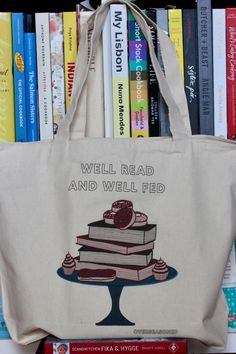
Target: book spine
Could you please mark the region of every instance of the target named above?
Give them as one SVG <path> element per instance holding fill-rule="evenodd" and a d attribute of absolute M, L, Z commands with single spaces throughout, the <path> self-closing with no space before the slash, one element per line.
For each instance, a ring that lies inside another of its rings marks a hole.
<path fill-rule="evenodd" d="M 227 56 L 226 54 L 227 86 L 227 111 L 228 133 L 228 139 L 236 140 L 236 79 L 235 75 L 236 71 L 236 8 L 227 8 L 226 11 L 226 50 Z"/>
<path fill-rule="evenodd" d="M 184 81 L 184 65 L 183 44 L 183 37 L 182 16 L 182 9 L 170 9 L 168 10 L 169 30 L 169 34 L 170 38 L 174 44 L 177 54 L 179 61 L 180 66 L 183 79 Z"/>
<path fill-rule="evenodd" d="M 62 13 L 49 13 L 50 33 L 50 45 L 51 67 L 52 93 L 53 119 L 53 131 L 55 135 L 57 133 L 58 127 L 61 121 L 65 116 L 65 90 L 64 67 L 63 34 L 63 22 Z"/>
<path fill-rule="evenodd" d="M 185 91 L 188 105 L 192 134 L 200 134 L 199 119 L 199 103 L 198 80 L 198 61 L 197 57 L 198 53 L 197 44 L 197 15 L 195 9 L 183 9 L 183 33 L 184 55 L 184 79 Z"/>
<path fill-rule="evenodd" d="M 70 103 L 72 93 L 75 68 L 77 53 L 77 35 L 76 12 L 64 12 L 63 15 L 64 38 L 64 57 L 65 77 L 65 81 L 66 109 L 66 113 L 69 109 Z"/>
<path fill-rule="evenodd" d="M 213 70 L 212 37 L 212 17 L 211 0 L 198 0 L 197 5 L 197 17 L 198 39 L 198 48 L 199 82 L 199 105 L 200 127 L 200 133 L 207 135 L 214 135 L 214 120 L 213 116 L 214 112 L 213 89 Z"/>
<path fill-rule="evenodd" d="M 1 283 L 0 286 L 0 340 L 3 339 L 10 339 L 10 335 L 6 326 L 6 324 L 3 317 L 2 299 L 1 290 Z"/>
<path fill-rule="evenodd" d="M 44 345 L 44 354 L 55 354 L 54 349 L 53 351 L 53 346 L 57 343 L 55 342 L 45 342 Z"/>
<path fill-rule="evenodd" d="M 109 11 L 106 18 L 104 25 L 102 34 L 103 52 L 103 60 L 104 92 L 104 102 L 105 124 L 105 137 L 113 137 L 113 133 L 114 127 L 113 129 L 112 110 L 112 74 L 111 51 L 111 22 L 110 11 Z"/>
<path fill-rule="evenodd" d="M 80 39 L 80 30 L 81 32 L 80 23 L 80 4 L 76 4 L 76 28 L 77 44 L 77 51 L 78 51 Z M 63 34 L 63 41 L 64 39 L 64 32 Z"/>
<path fill-rule="evenodd" d="M 125 5 L 110 5 L 111 21 L 111 46 L 112 68 L 112 93 L 113 115 L 114 138 L 125 138 L 130 137 L 130 111 L 129 88 L 128 54 L 127 43 L 127 10 Z"/>
<path fill-rule="evenodd" d="M 129 60 L 130 82 L 130 95 L 131 117 L 131 136 L 135 138 L 140 137 L 149 137 L 149 129 L 148 124 L 149 124 L 148 101 L 148 89 L 147 78 L 148 74 L 147 61 L 147 43 L 145 38 L 138 24 L 130 11 L 128 13 L 128 25 L 129 47 Z"/>
<path fill-rule="evenodd" d="M 213 9 L 212 15 L 213 29 L 212 27 L 213 35 L 213 67 L 214 99 L 214 136 L 222 136 L 227 139 L 227 105 L 226 82 L 226 28 L 225 9 Z"/>
<path fill-rule="evenodd" d="M 159 93 L 158 97 L 158 101 L 159 119 L 160 136 L 170 136 L 171 134 L 170 130 L 168 113 L 168 109 L 164 100 L 160 93 Z M 157 9 L 156 12 L 156 18 L 158 26 L 168 35 L 169 35 L 168 21 L 168 14 L 167 10 L 163 9 Z M 157 57 L 163 72 L 165 73 L 165 70 L 162 58 L 159 42 L 158 37 L 157 38 Z"/>
<path fill-rule="evenodd" d="M 11 17 L 11 13 L 0 13 L 0 141 L 6 141 L 15 142 L 15 131 L 14 108 L 14 93 L 13 82 L 12 65 L 13 61 L 12 54 L 12 38 Z"/>
<path fill-rule="evenodd" d="M 172 353 L 179 354 L 187 354 L 187 344 L 185 340 L 164 339 L 160 340 L 147 339 L 145 340 L 123 340 L 118 341 L 114 339 L 112 340 L 91 340 L 85 341 L 77 340 L 64 340 L 56 341 L 44 342 L 44 353 L 47 354 L 60 353 L 60 347 L 64 353 L 74 353 L 82 351 L 85 352 L 128 352 L 157 353 L 168 354 Z"/>
<path fill-rule="evenodd" d="M 146 354 L 155 353 L 168 354 L 172 353 L 179 354 L 187 354 L 187 347 L 186 343 L 182 342 L 177 342 L 177 343 L 173 340 L 167 341 L 169 340 L 157 342 L 159 341 L 148 341 L 148 339 L 145 341 L 129 341 L 127 340 L 123 342 L 110 341 L 108 342 L 101 341 L 82 343 L 84 342 L 73 343 L 72 341 L 70 344 L 70 354 L 82 349 L 87 352 L 101 352 L 105 351 L 110 352 L 139 352 Z"/>
<path fill-rule="evenodd" d="M 38 83 L 37 77 L 36 42 L 35 26 L 33 14 L 24 14 L 24 21 L 25 31 L 24 36 L 25 58 L 25 80 L 26 98 L 27 96 L 26 105 L 26 111 L 27 131 L 28 141 L 39 141 L 39 136 L 38 98 L 38 91 L 37 87 Z"/>
<path fill-rule="evenodd" d="M 49 13 L 36 13 L 36 33 L 37 55 L 38 88 L 39 110 L 40 136 L 40 140 L 46 140 L 53 139 L 53 125 L 52 104 L 51 81 L 50 49 L 49 28 Z"/>
<path fill-rule="evenodd" d="M 25 64 L 24 41 L 23 13 L 12 13 L 12 31 L 13 49 L 13 53 L 14 85 L 14 90 L 15 112 L 15 138 L 17 142 L 26 142 L 27 140 L 26 108 L 25 85 Z"/>
<path fill-rule="evenodd" d="M 159 136 L 159 121 L 158 102 L 159 90 L 157 78 L 152 64 L 151 61 L 150 55 L 148 53 L 148 97 L 149 119 L 149 135 L 150 137 L 155 136 Z M 148 10 L 147 11 L 147 15 L 155 24 L 156 22 L 156 10 L 154 9 L 150 9 Z M 152 27 L 151 29 L 151 33 L 155 52 L 157 52 L 157 37 L 156 32 Z"/>

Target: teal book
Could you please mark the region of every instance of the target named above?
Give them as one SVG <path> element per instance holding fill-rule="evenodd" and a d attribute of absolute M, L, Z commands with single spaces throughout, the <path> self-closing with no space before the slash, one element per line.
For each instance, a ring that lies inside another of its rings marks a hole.
<path fill-rule="evenodd" d="M 2 307 L 2 303 L 1 290 L 0 293 L 0 340 L 3 339 L 10 339 L 10 336 L 6 326 L 6 324 L 3 317 Z"/>

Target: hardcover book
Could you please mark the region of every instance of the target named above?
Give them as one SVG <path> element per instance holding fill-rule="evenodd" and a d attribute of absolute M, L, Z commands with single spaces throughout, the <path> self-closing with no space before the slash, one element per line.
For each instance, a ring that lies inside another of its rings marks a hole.
<path fill-rule="evenodd" d="M 144 226 L 140 227 L 131 227 L 125 230 L 121 230 L 117 228 L 113 225 L 105 223 L 103 220 L 92 222 L 92 223 L 88 224 L 89 228 L 89 238 L 94 239 L 103 240 L 107 240 L 123 242 L 137 244 L 143 244 L 151 242 L 155 240 L 156 236 L 156 224 L 148 224 Z"/>
<path fill-rule="evenodd" d="M 184 57 L 184 79 L 185 91 L 188 105 L 192 134 L 200 134 L 199 109 L 199 100 L 198 77 L 198 59 L 197 36 L 197 15 L 195 9 L 183 9 L 183 35 Z"/>
<path fill-rule="evenodd" d="M 99 269 L 108 269 L 108 268 L 115 271 L 116 273 L 116 277 L 118 278 L 135 281 L 141 281 L 147 278 L 152 276 L 152 271 L 156 262 L 155 258 L 154 260 L 153 258 L 147 266 L 127 265 L 122 265 L 108 264 L 110 265 L 100 263 L 86 262 L 81 262 L 79 258 L 75 259 L 75 270 L 78 271 L 84 269 L 94 270 Z"/>
<path fill-rule="evenodd" d="M 180 66 L 183 79 L 184 81 L 184 66 L 183 45 L 183 38 L 182 17 L 182 9 L 170 9 L 168 10 L 169 28 L 169 34 L 170 38 L 174 44 L 177 54 L 179 61 Z"/>
<path fill-rule="evenodd" d="M 11 17 L 11 13 L 6 13 L 0 12 L 0 41 L 1 45 L 0 56 L 0 141 L 6 141 L 15 142 L 15 132 L 14 109 L 14 89 L 13 84 L 12 61 L 12 40 Z"/>
<path fill-rule="evenodd" d="M 49 24 L 49 13 L 36 13 L 35 17 L 36 23 L 36 33 L 37 55 L 38 84 L 39 115 L 40 129 L 40 140 L 49 140 L 53 139 L 53 121 L 52 102 L 51 79 L 50 51 Z"/>
<path fill-rule="evenodd" d="M 79 249 L 79 257 L 81 262 L 87 262 L 100 263 L 109 264 L 124 265 L 128 265 L 147 266 L 150 262 L 152 258 L 152 251 L 148 250 L 135 253 L 127 255 L 117 253 L 108 251 L 101 251 L 100 249 L 92 248 L 85 246 L 84 246 Z"/>
<path fill-rule="evenodd" d="M 160 131 L 159 122 L 158 102 L 159 90 L 158 83 L 156 75 L 153 66 L 151 62 L 150 56 L 148 53 L 148 98 L 149 120 L 149 136 L 159 136 L 159 129 Z M 147 11 L 147 15 L 154 23 L 158 22 L 156 20 L 156 9 L 148 9 Z M 151 31 L 153 43 L 155 50 L 156 53 L 157 51 L 157 38 L 156 31 L 152 28 L 151 27 Z"/>
<path fill-rule="evenodd" d="M 86 99 L 86 124 L 85 135 L 88 137 L 105 137 L 104 111 L 104 97 L 103 74 L 103 56 L 102 39 L 100 38 L 96 49 L 96 53 L 92 57 L 91 63 L 85 90 L 88 93 Z M 92 11 L 84 11 L 80 10 L 80 25 L 82 31 L 84 25 L 92 14 Z M 88 31 L 88 42 L 89 56 L 90 54 L 90 47 L 92 31 Z M 96 124 L 94 124 L 94 107 L 96 107 Z M 85 113 L 78 111 L 79 116 Z M 77 50 L 83 50 L 83 48 L 79 49 Z"/>
<path fill-rule="evenodd" d="M 145 38 L 141 30 L 132 13 L 129 10 L 128 14 L 128 18 L 129 60 L 130 93 L 131 125 L 131 136 L 135 138 L 140 137 L 149 137 L 149 123 L 148 100 L 148 76 L 147 57 L 148 53 L 147 48 L 147 43 Z"/>
<path fill-rule="evenodd" d="M 160 136 L 169 136 L 171 135 L 169 123 L 168 110 L 165 102 L 160 93 L 158 96 L 158 105 L 160 125 Z M 163 9 L 157 9 L 156 12 L 156 16 L 157 24 L 168 36 L 169 34 L 168 21 L 168 14 L 167 10 Z M 165 70 L 162 58 L 159 42 L 157 36 L 157 57 L 163 72 L 165 75 Z"/>
<path fill-rule="evenodd" d="M 15 136 L 17 142 L 27 142 L 27 135 L 26 112 L 26 103 L 25 80 L 25 64 L 24 41 L 24 32 L 23 17 L 23 13 L 12 13 L 12 28 L 13 50 L 13 58 L 14 80 L 14 88 L 15 110 L 15 126 L 16 138 Z"/>
<path fill-rule="evenodd" d="M 63 45 L 64 41 L 63 32 L 63 20 L 62 13 L 49 13 L 50 28 L 50 46 L 51 68 L 52 92 L 53 121 L 53 130 L 55 135 L 59 125 L 61 121 L 65 116 L 65 88 L 64 65 L 64 54 Z"/>
<path fill-rule="evenodd" d="M 24 14 L 24 32 L 25 66 L 25 76 L 26 102 L 26 110 L 27 132 L 27 138 L 29 142 L 39 140 L 39 126 L 38 103 L 38 90 L 37 67 L 36 39 L 35 28 L 35 16 L 32 14 Z"/>
<path fill-rule="evenodd" d="M 235 77 L 236 70 L 236 52 L 235 48 L 236 38 L 236 8 L 227 8 L 226 11 L 226 55 L 227 77 L 227 112 L 228 134 L 228 139 L 236 140 L 236 75 Z"/>
<path fill-rule="evenodd" d="M 111 18 L 110 11 L 108 11 L 104 25 L 102 34 L 103 64 L 103 72 L 104 80 L 103 78 L 104 92 L 104 103 L 105 125 L 105 137 L 113 137 L 113 133 L 114 129 L 113 127 L 112 110 L 112 73 L 111 50 Z"/>
<path fill-rule="evenodd" d="M 130 110 L 129 79 L 128 60 L 127 37 L 127 9 L 125 5 L 110 5 L 111 23 L 111 47 L 112 69 L 112 93 L 113 115 L 114 138 L 125 138 L 130 137 Z"/>
<path fill-rule="evenodd" d="M 151 338 L 137 338 L 133 339 L 129 338 L 113 339 L 89 339 L 85 340 L 77 339 L 70 339 L 64 340 L 49 336 L 46 340 L 44 344 L 44 354 L 69 354 L 79 352 L 135 352 L 147 354 L 155 353 L 158 354 L 187 354 L 187 342 L 185 339 Z"/>
<path fill-rule="evenodd" d="M 214 108 L 213 85 L 213 64 L 212 41 L 212 15 L 211 0 L 197 0 L 197 16 L 198 38 L 198 52 L 199 74 L 199 104 L 200 126 L 200 133 L 206 135 L 214 135 Z"/>
<path fill-rule="evenodd" d="M 227 139 L 227 103 L 226 80 L 226 28 L 225 9 L 212 9 L 213 37 L 213 61 L 214 95 L 214 135 L 223 137 Z"/>
<path fill-rule="evenodd" d="M 100 240 L 92 239 L 87 235 L 83 235 L 81 236 L 77 236 L 77 244 L 84 246 L 93 247 L 99 249 L 115 252 L 123 254 L 130 254 L 140 252 L 147 250 L 152 250 L 154 247 L 154 242 L 150 242 L 142 245 L 138 245 L 130 243 L 114 241 L 104 241 Z"/>
<path fill-rule="evenodd" d="M 65 83 L 66 105 L 66 112 L 68 111 L 70 104 L 71 97 L 72 93 L 75 66 L 77 54 L 77 29 L 76 12 L 63 12 L 63 20 L 64 42 L 64 49 Z"/>

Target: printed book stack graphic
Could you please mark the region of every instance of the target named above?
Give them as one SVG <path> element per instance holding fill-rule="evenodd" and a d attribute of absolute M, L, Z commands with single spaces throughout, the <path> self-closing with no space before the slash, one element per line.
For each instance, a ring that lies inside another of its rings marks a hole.
<path fill-rule="evenodd" d="M 96 221 L 88 224 L 89 230 L 88 235 L 77 236 L 77 244 L 82 246 L 79 250 L 79 256 L 75 261 L 76 265 L 75 270 L 78 271 L 78 276 L 80 276 L 79 271 L 84 270 L 84 276 L 86 272 L 85 269 L 89 270 L 87 275 L 89 279 L 89 271 L 98 269 L 110 271 L 113 270 L 117 278 L 129 280 L 140 281 L 152 276 L 153 268 L 156 262 L 153 258 L 154 241 L 156 238 L 156 224 L 148 224 L 148 217 L 143 213 L 134 211 L 132 202 L 127 200 L 120 200 L 112 203 L 112 209 L 104 212 L 103 216 L 103 220 Z M 114 274 L 111 274 L 112 280 L 114 280 Z M 109 281 L 107 277 L 105 281 Z"/>

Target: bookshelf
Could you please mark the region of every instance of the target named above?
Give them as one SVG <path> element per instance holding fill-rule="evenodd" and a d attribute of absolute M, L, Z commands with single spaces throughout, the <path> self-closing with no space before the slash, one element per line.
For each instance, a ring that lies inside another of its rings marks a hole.
<path fill-rule="evenodd" d="M 29 2 L 25 0 L 20 1 L 22 2 L 17 2 L 13 0 L 8 0 L 8 2 L 2 3 L 0 6 L 0 11 L 19 12 L 27 12 L 31 13 L 40 12 L 67 11 L 74 11 L 76 5 L 78 1 L 73 0 L 66 2 L 59 0 L 56 5 L 52 3 Z M 21 346 L 14 343 L 10 340 L 0 340 L 0 354 L 21 354 L 25 353 L 32 354 L 36 352 L 39 342 L 34 343 L 26 347 Z M 164 7 L 169 5 L 173 5 L 179 8 L 196 8 L 196 1 L 194 0 L 185 1 L 177 0 L 159 0 L 158 3 L 158 7 Z M 236 353 L 236 333 L 230 333 L 228 337 L 228 342 L 227 347 L 224 353 Z M 235 0 L 226 0 L 226 2 L 222 2 L 222 0 L 212 0 L 212 7 L 216 8 L 235 7 Z M 196 342 L 191 342 L 189 349 L 189 353 L 213 353 L 213 351 L 208 351 L 205 347 L 195 343 Z M 140 0 L 136 2 L 138 6 L 147 8 L 150 7 L 157 7 L 157 2 L 153 0 L 148 0 L 144 3 Z M 98 1 L 91 0 L 90 2 L 95 8 L 98 2 Z M 216 353 L 220 353 L 223 351 L 219 351 Z"/>

